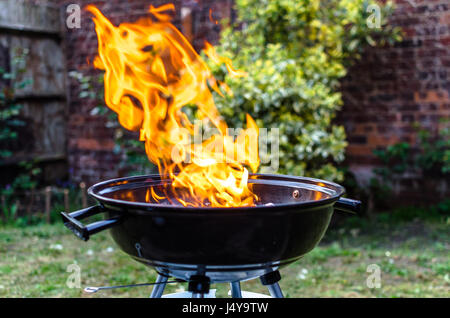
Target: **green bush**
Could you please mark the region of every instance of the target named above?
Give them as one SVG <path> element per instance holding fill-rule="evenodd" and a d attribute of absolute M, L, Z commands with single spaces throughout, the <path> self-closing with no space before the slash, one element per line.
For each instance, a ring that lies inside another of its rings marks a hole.
<path fill-rule="evenodd" d="M 374 155 L 380 160 L 381 164 L 373 170 L 375 176 L 370 180 L 370 191 L 374 197 L 375 204 L 383 206 L 387 206 L 391 205 L 395 184 L 399 182 L 405 174 L 412 174 L 423 180 L 427 179 L 435 181 L 447 180 L 450 173 L 450 125 L 448 120 L 442 120 L 440 128 L 434 133 L 430 130 L 422 127 L 416 123 L 414 124 L 417 134 L 417 141 L 414 145 L 406 142 L 400 142 L 389 146 L 383 149 L 378 149 L 374 151 Z"/>
<path fill-rule="evenodd" d="M 17 128 L 26 125 L 19 117 L 20 111 L 22 109 L 22 105 L 15 102 L 15 90 L 24 88 L 32 83 L 28 78 L 22 81 L 17 81 L 17 76 L 25 71 L 26 64 L 26 59 L 28 52 L 25 48 L 25 50 L 16 50 L 15 55 L 11 61 L 11 66 L 12 70 L 7 70 L 0 66 L 0 82 L 1 86 L 0 93 L 0 164 L 2 164 L 5 159 L 11 157 L 14 153 L 9 149 L 11 142 L 12 144 L 17 137 Z"/>
<path fill-rule="evenodd" d="M 216 77 L 225 82 L 231 89 L 234 95 L 223 98 L 217 95 L 216 103 L 220 111 L 232 127 L 240 127 L 245 120 L 245 113 L 249 113 L 256 121 L 259 127 L 272 128 L 279 128 L 279 150 L 280 168 L 278 172 L 337 180 L 342 179 L 342 173 L 334 165 L 344 159 L 344 151 L 347 143 L 343 127 L 333 124 L 333 119 L 342 102 L 339 86 L 339 80 L 346 75 L 346 68 L 352 60 L 359 57 L 363 49 L 368 45 L 372 46 L 390 44 L 400 39 L 400 31 L 386 25 L 386 19 L 392 10 L 392 4 L 377 5 L 381 18 L 379 28 L 374 27 L 373 1 L 355 0 L 324 1 L 302 0 L 236 0 L 237 23 L 224 29 L 217 51 L 222 56 L 231 58 L 234 67 L 247 72 L 249 76 L 242 78 L 233 78 L 228 75 L 224 66 L 210 65 Z"/>

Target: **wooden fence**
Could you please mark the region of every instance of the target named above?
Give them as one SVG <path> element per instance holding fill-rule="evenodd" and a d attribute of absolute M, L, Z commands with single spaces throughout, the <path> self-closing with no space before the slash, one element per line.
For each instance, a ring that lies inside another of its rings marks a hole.
<path fill-rule="evenodd" d="M 20 117 L 26 124 L 20 131 L 18 138 L 18 144 L 12 148 L 13 156 L 1 160 L 0 172 L 6 177 L 11 167 L 23 160 L 40 162 L 43 167 L 44 178 L 48 181 L 53 181 L 63 177 L 67 173 L 66 154 L 66 124 L 67 112 L 65 56 L 62 43 L 61 20 L 59 5 L 50 2 L 36 4 L 31 1 L 11 0 L 0 0 L 0 68 L 11 71 L 14 66 L 11 62 L 18 50 L 27 51 L 25 72 L 19 75 L 15 82 L 20 82 L 26 79 L 31 79 L 32 83 L 16 90 L 14 96 L 17 103 L 22 105 Z"/>
<path fill-rule="evenodd" d="M 18 193 L 14 193 L 14 201 L 9 200 L 5 195 L 0 196 L 0 208 L 4 211 L 11 208 L 13 204 L 15 207 L 15 212 L 13 218 L 37 216 L 45 219 L 46 222 L 50 223 L 52 212 L 58 212 L 62 211 L 71 212 L 80 208 L 84 208 L 88 206 L 89 202 L 87 194 L 86 184 L 82 182 L 75 188 L 65 188 L 50 186 L 40 189 L 32 189 L 28 191 Z M 0 218 L 5 217 L 4 215 L 0 215 Z"/>

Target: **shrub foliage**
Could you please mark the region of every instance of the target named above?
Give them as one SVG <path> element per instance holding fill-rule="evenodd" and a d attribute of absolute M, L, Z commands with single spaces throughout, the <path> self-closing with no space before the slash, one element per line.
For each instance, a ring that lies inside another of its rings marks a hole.
<path fill-rule="evenodd" d="M 241 78 L 233 78 L 228 75 L 224 66 L 211 65 L 216 77 L 228 85 L 234 94 L 224 98 L 217 96 L 216 101 L 219 109 L 231 126 L 238 127 L 245 121 L 245 113 L 250 113 L 260 127 L 279 128 L 279 147 L 280 169 L 276 172 L 338 180 L 342 178 L 341 173 L 335 166 L 344 159 L 344 152 L 346 145 L 344 128 L 333 123 L 333 119 L 342 102 L 338 81 L 346 75 L 346 68 L 350 62 L 359 57 L 365 47 L 392 43 L 400 38 L 399 30 L 388 26 L 386 19 L 392 10 L 390 2 L 383 6 L 374 2 L 362 0 L 317 1 L 309 0 L 236 0 L 237 22 L 225 27 L 219 44 L 216 48 L 219 54 L 232 59 L 234 68 L 248 72 L 248 76 Z"/>

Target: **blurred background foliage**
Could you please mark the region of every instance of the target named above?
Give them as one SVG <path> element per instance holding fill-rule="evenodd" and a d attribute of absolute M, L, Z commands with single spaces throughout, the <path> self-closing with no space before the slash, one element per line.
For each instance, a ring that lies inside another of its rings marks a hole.
<path fill-rule="evenodd" d="M 210 64 L 217 78 L 228 85 L 234 93 L 224 98 L 217 95 L 216 104 L 231 126 L 240 127 L 245 120 L 245 113 L 249 113 L 256 121 L 259 127 L 280 129 L 279 149 L 280 169 L 276 172 L 342 181 L 343 173 L 335 166 L 343 161 L 346 144 L 344 127 L 332 123 L 333 119 L 342 104 L 341 94 L 339 90 L 339 80 L 346 75 L 346 69 L 351 62 L 358 58 L 363 50 L 368 46 L 391 44 L 401 39 L 400 29 L 389 26 L 386 21 L 393 9 L 392 3 L 388 2 L 383 6 L 373 1 L 357 0 L 323 1 L 304 0 L 300 1 L 278 0 L 236 0 L 237 22 L 224 27 L 220 42 L 216 49 L 219 54 L 232 59 L 234 68 L 248 72 L 248 76 L 243 78 L 233 78 L 229 76 L 224 66 Z M 376 20 L 375 10 L 379 10 L 380 21 Z M 261 172 L 266 172 L 264 166 Z"/>
<path fill-rule="evenodd" d="M 383 149 L 378 149 L 374 151 L 374 155 L 380 160 L 381 165 L 373 169 L 374 175 L 370 180 L 369 186 L 364 197 L 373 202 L 373 208 L 380 209 L 385 209 L 392 205 L 392 201 L 395 200 L 396 190 L 404 177 L 409 176 L 415 177 L 420 180 L 425 189 L 430 188 L 434 188 L 435 193 L 439 193 L 439 188 L 443 188 L 439 181 L 449 180 L 450 170 L 450 128 L 448 120 L 442 119 L 441 126 L 435 133 L 417 123 L 413 125 L 417 134 L 417 142 L 414 144 L 403 142 L 396 143 Z M 446 199 L 442 203 L 446 208 L 441 210 L 450 216 L 450 200 Z M 433 185 L 424 186 L 426 183 L 429 183 Z"/>
<path fill-rule="evenodd" d="M 16 101 L 15 96 L 15 91 L 18 89 L 22 89 L 32 83 L 32 79 L 27 79 L 20 81 L 16 81 L 18 75 L 25 72 L 26 59 L 28 54 L 28 49 L 17 49 L 11 61 L 11 66 L 7 69 L 0 66 L 0 81 L 1 85 L 0 96 L 0 161 L 12 156 L 11 145 L 18 137 L 17 128 L 26 125 L 19 117 L 19 113 L 23 106 Z"/>
<path fill-rule="evenodd" d="M 19 48 L 15 51 L 11 61 L 11 65 L 7 68 L 0 68 L 0 82 L 1 86 L 0 95 L 0 164 L 12 156 L 15 143 L 18 138 L 18 130 L 26 124 L 20 117 L 20 112 L 24 105 L 17 102 L 15 92 L 32 84 L 32 79 L 26 78 L 22 80 L 18 80 L 19 75 L 25 72 L 26 68 L 26 60 L 29 53 L 27 49 Z M 36 162 L 23 160 L 17 163 L 21 171 L 12 182 L 8 184 L 4 184 L 0 181 L 0 213 L 3 217 L 3 221 L 9 222 L 15 218 L 19 208 L 19 204 L 18 196 L 25 191 L 31 190 L 35 188 L 37 184 L 37 178 L 42 170 L 34 164 Z"/>

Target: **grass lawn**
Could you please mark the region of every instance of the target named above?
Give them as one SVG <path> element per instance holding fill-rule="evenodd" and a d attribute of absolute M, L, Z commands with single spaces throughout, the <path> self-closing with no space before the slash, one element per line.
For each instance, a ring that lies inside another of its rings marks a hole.
<path fill-rule="evenodd" d="M 280 284 L 286 297 L 449 297 L 450 265 L 449 256 L 449 217 L 423 221 L 419 219 L 392 222 L 378 218 L 372 221 L 353 218 L 348 219 L 340 226 L 328 231 L 319 247 L 295 263 L 281 270 L 282 278 Z M 155 271 L 134 261 L 118 249 L 107 233 L 96 234 L 88 243 L 80 241 L 60 223 L 50 225 L 38 225 L 20 228 L 9 226 L 0 227 L 0 297 L 148 297 L 152 287 L 127 288 L 103 291 L 93 295 L 85 295 L 81 289 L 66 287 L 66 281 L 71 273 L 66 271 L 68 265 L 75 263 L 81 268 L 81 287 L 153 282 L 155 278 Z M 367 288 L 367 267 L 371 264 L 377 264 L 381 271 L 381 288 Z M 265 287 L 261 286 L 258 279 L 242 283 L 242 289 L 255 292 L 268 293 Z M 211 287 L 217 289 L 217 296 L 225 296 L 228 291 L 228 284 L 216 284 Z M 187 289 L 186 283 L 167 286 L 166 293 Z"/>

